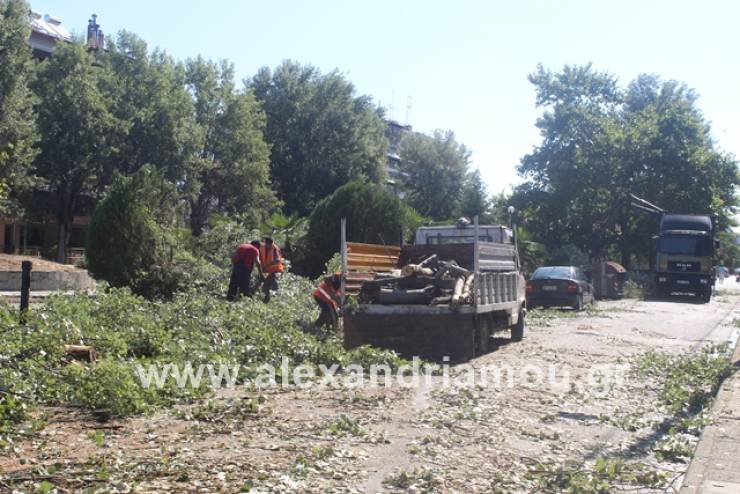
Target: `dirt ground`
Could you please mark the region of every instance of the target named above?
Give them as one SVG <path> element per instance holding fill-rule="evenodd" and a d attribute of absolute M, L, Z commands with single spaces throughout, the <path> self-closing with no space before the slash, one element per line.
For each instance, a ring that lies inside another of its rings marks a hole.
<path fill-rule="evenodd" d="M 27 260 L 33 263 L 32 269 L 36 271 L 54 271 L 67 272 L 78 271 L 79 269 L 74 266 L 62 264 L 40 258 L 26 256 L 6 254 L 0 254 L 0 271 L 21 271 L 21 262 Z"/>
<path fill-rule="evenodd" d="M 416 387 L 338 385 L 258 392 L 244 389 L 222 390 L 216 398 L 145 417 L 102 423 L 66 410 L 50 410 L 46 429 L 18 445 L 10 456 L 0 457 L 0 488 L 31 492 L 44 482 L 59 488 L 59 492 L 223 492 L 369 492 L 530 492 L 525 477 L 538 465 L 584 464 L 603 456 L 638 460 L 668 479 L 659 489 L 638 489 L 631 492 L 674 492 L 687 465 L 681 462 L 659 462 L 649 450 L 659 438 L 667 419 L 658 406 L 658 383 L 637 378 L 628 371 L 636 356 L 651 350 L 675 352 L 694 351 L 706 343 L 728 341 L 735 329 L 732 323 L 740 292 L 734 282 L 729 282 L 710 304 L 696 304 L 689 300 L 665 302 L 631 300 L 600 302 L 596 308 L 579 314 L 553 311 L 530 314 L 524 341 L 510 344 L 504 333 L 493 351 Z M 499 370 L 504 378 L 466 385 L 471 369 Z M 538 369 L 547 369 L 547 378 L 538 379 Z M 552 374 L 557 386 L 547 382 Z"/>

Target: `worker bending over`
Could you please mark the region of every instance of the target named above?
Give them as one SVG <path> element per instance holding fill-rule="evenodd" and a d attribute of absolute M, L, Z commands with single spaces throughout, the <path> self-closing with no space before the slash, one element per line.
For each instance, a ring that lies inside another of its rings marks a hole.
<path fill-rule="evenodd" d="M 278 290 L 277 274 L 283 272 L 283 265 L 281 252 L 279 248 L 273 241 L 272 237 L 264 237 L 264 243 L 260 248 L 260 261 L 265 278 L 262 283 L 262 291 L 264 296 L 263 300 L 266 304 L 270 299 L 270 292 Z"/>
<path fill-rule="evenodd" d="M 254 244 L 260 245 L 258 241 L 253 241 L 251 244 L 240 244 L 232 257 L 232 269 L 227 296 L 228 301 L 232 301 L 243 295 L 251 297 L 251 275 L 255 264 L 261 276 L 262 270 L 259 257 L 259 250 Z"/>
<path fill-rule="evenodd" d="M 338 315 L 337 311 L 341 303 L 341 288 L 342 278 L 340 273 L 336 273 L 329 277 L 325 278 L 319 286 L 313 293 L 314 298 L 322 311 L 314 324 L 319 329 L 327 325 L 336 332 L 338 328 Z"/>

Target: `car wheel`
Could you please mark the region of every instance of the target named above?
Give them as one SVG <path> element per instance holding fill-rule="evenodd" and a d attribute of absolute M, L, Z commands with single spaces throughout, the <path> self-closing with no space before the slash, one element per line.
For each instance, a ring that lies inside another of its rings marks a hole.
<path fill-rule="evenodd" d="M 575 310 L 580 312 L 584 310 L 584 306 L 583 295 L 578 295 L 574 307 Z"/>

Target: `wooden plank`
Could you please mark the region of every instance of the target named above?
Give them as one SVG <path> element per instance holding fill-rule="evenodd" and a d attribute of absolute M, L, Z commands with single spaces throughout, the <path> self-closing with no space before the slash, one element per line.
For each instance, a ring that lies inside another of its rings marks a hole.
<path fill-rule="evenodd" d="M 398 262 L 398 258 L 387 257 L 383 256 L 375 256 L 365 255 L 357 256 L 352 254 L 348 256 L 348 264 L 360 264 L 364 263 L 377 264 L 387 264 L 391 265 L 395 267 Z"/>
<path fill-rule="evenodd" d="M 355 271 L 360 272 L 389 272 L 396 267 L 391 267 L 386 269 L 381 266 L 373 266 L 361 264 L 362 265 L 349 265 L 349 272 Z"/>
<path fill-rule="evenodd" d="M 373 254 L 393 256 L 399 256 L 401 251 L 400 247 L 391 245 L 391 246 L 350 242 L 347 242 L 347 247 L 348 253 Z"/>

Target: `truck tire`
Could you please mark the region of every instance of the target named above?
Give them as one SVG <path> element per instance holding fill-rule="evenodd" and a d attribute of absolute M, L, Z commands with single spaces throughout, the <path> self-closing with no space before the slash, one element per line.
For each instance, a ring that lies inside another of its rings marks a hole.
<path fill-rule="evenodd" d="M 489 352 L 490 330 L 490 325 L 485 321 L 481 320 L 480 326 L 476 330 L 476 355 L 483 355 Z"/>
<path fill-rule="evenodd" d="M 712 293 L 712 289 L 711 287 L 707 287 L 700 293 L 703 302 L 708 304 L 711 300 Z"/>
<path fill-rule="evenodd" d="M 517 323 L 511 327 L 511 340 L 514 342 L 518 342 L 522 341 L 524 334 L 524 323 L 525 315 L 524 311 L 520 311 Z"/>

